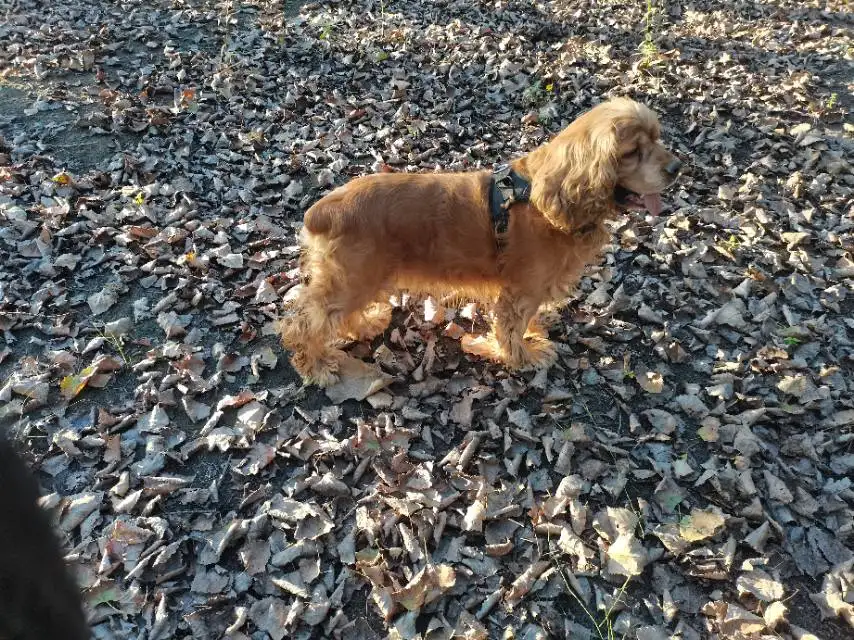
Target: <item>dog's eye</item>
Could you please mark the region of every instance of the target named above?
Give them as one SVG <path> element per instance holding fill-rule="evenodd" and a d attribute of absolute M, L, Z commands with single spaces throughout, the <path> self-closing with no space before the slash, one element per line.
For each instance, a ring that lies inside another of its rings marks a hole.
<path fill-rule="evenodd" d="M 635 148 L 623 154 L 622 157 L 625 159 L 629 159 L 631 158 L 639 155 L 639 148 Z"/>

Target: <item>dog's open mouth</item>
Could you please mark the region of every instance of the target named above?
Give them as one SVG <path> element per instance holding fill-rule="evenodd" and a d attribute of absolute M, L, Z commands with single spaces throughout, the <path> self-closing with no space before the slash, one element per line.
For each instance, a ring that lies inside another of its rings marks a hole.
<path fill-rule="evenodd" d="M 663 208 L 662 198 L 660 194 L 647 194 L 643 195 L 636 193 L 618 185 L 615 190 L 615 200 L 617 204 L 628 209 L 644 210 L 648 211 L 651 215 L 656 216 L 660 214 Z"/>

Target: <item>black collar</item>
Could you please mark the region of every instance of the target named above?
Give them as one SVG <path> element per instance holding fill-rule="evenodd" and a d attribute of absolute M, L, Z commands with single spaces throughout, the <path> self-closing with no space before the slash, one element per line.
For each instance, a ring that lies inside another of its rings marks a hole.
<path fill-rule="evenodd" d="M 508 165 L 502 165 L 493 172 L 490 185 L 489 198 L 489 205 L 491 218 L 497 237 L 503 235 L 509 227 L 509 216 L 512 205 L 517 202 L 529 202 L 531 186 L 527 180 L 517 173 Z"/>

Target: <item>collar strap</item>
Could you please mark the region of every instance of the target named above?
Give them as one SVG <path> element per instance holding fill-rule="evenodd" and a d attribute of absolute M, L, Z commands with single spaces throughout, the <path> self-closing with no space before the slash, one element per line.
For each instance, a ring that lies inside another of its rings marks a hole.
<path fill-rule="evenodd" d="M 505 233 L 509 226 L 509 216 L 512 205 L 518 202 L 529 202 L 531 186 L 527 180 L 517 173 L 508 165 L 501 165 L 493 172 L 490 185 L 489 200 L 490 214 L 497 237 Z"/>

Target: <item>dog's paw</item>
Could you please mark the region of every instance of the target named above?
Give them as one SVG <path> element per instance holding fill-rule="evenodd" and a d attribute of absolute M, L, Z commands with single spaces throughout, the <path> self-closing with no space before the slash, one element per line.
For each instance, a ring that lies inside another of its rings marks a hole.
<path fill-rule="evenodd" d="M 529 370 L 546 369 L 552 366 L 557 360 L 558 353 L 555 344 L 549 339 L 533 336 L 524 338 L 521 342 L 510 347 L 503 359 L 509 369 L 516 370 Z"/>
<path fill-rule="evenodd" d="M 521 368 L 540 369 L 546 369 L 554 365 L 558 357 L 558 352 L 555 343 L 545 338 L 536 337 L 524 338 L 524 346 L 523 350 L 525 362 Z"/>
<path fill-rule="evenodd" d="M 337 373 L 329 369 L 317 369 L 303 377 L 303 382 L 307 385 L 313 384 L 322 389 L 328 388 L 338 383 L 339 377 Z"/>
<path fill-rule="evenodd" d="M 384 332 L 390 323 L 392 316 L 392 310 L 390 305 L 377 303 L 371 305 L 359 314 L 344 327 L 344 334 L 349 340 L 358 341 L 370 340 Z"/>
<path fill-rule="evenodd" d="M 534 337 L 543 339 L 548 338 L 549 331 L 559 326 L 562 320 L 559 310 L 541 310 L 529 323 L 526 332 L 526 337 Z"/>
<path fill-rule="evenodd" d="M 290 362 L 305 384 L 313 384 L 324 389 L 337 383 L 339 379 L 339 371 L 342 357 L 345 357 L 342 351 L 334 350 L 322 355 L 317 356 L 310 359 L 299 353 L 295 353 Z"/>
<path fill-rule="evenodd" d="M 549 368 L 557 361 L 558 353 L 556 346 L 551 340 L 537 336 L 527 337 L 513 348 L 503 349 L 492 333 L 482 336 L 475 336 L 469 335 L 463 336 L 461 343 L 463 350 L 467 353 L 502 363 L 512 370 L 520 370 Z"/>

